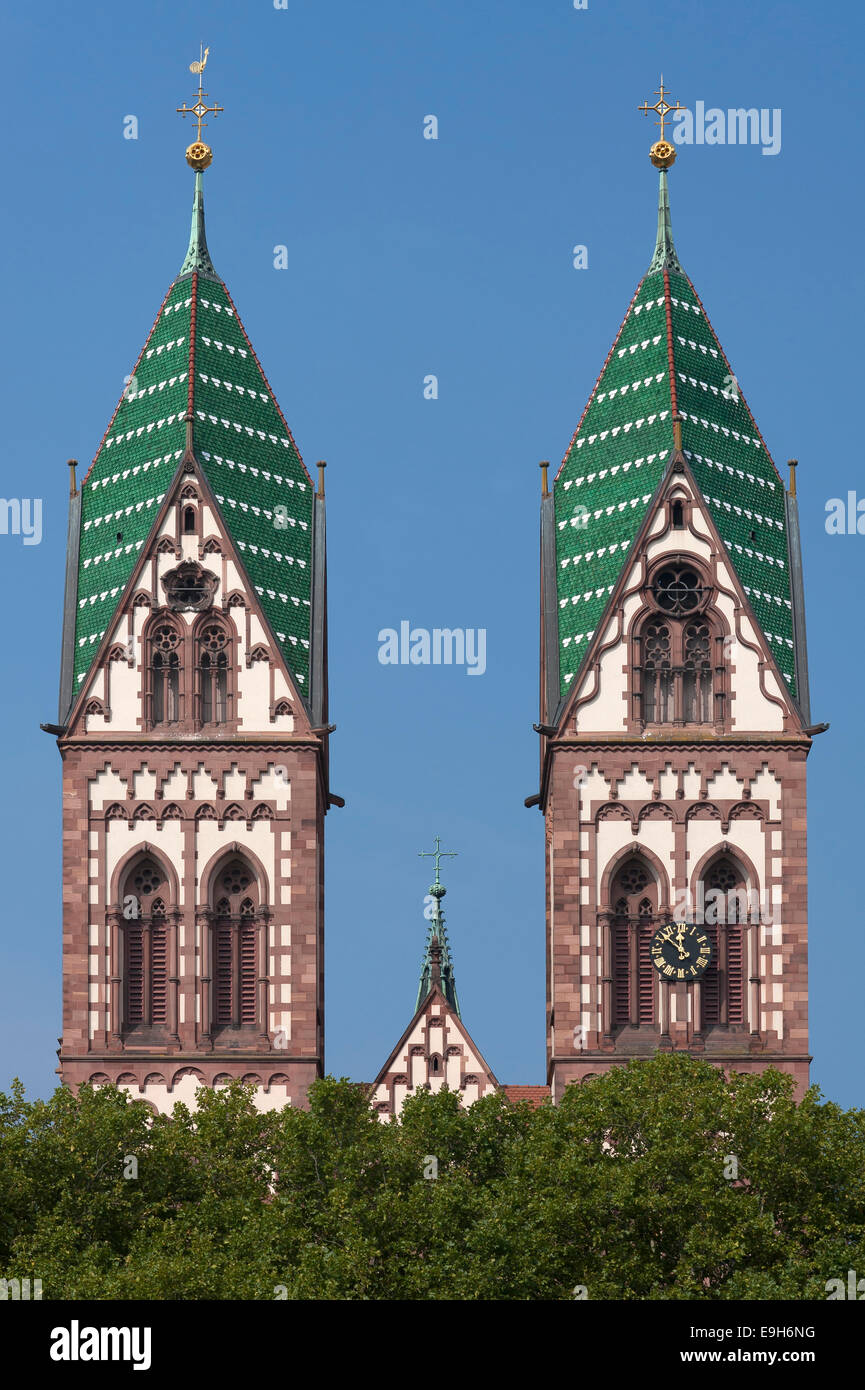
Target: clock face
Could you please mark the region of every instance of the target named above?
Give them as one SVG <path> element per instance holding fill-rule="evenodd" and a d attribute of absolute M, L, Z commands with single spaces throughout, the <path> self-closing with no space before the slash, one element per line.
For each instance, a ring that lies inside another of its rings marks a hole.
<path fill-rule="evenodd" d="M 653 965 L 661 978 L 669 982 L 694 981 L 702 977 L 711 960 L 711 943 L 704 929 L 695 924 L 684 922 L 668 922 L 654 934 L 651 944 L 651 957 Z"/>

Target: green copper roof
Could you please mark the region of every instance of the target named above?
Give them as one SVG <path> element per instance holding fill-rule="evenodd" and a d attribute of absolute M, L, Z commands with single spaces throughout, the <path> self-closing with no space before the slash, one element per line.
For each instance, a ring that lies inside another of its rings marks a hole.
<path fill-rule="evenodd" d="M 678 263 L 672 237 L 666 175 L 661 171 L 658 238 L 651 266 L 639 285 L 563 461 L 554 486 L 561 687 L 564 697 L 577 673 L 673 451 L 673 413 L 681 414 L 683 451 L 791 693 L 796 694 L 784 486 L 691 282 Z"/>
<path fill-rule="evenodd" d="M 441 901 L 447 890 L 440 884 L 437 868 L 436 875 L 436 882 L 429 891 L 433 897 L 433 909 L 427 934 L 427 938 L 415 1008 L 416 1013 L 433 986 L 433 946 L 436 939 L 441 950 L 440 963 L 440 987 L 447 1000 L 458 1016 L 460 1012 L 455 983 L 454 973 L 444 916 L 441 910 Z"/>
<path fill-rule="evenodd" d="M 206 241 L 203 198 L 203 173 L 197 170 L 195 177 L 195 188 L 189 246 L 178 278 L 196 271 L 214 279 L 218 279 L 209 254 Z"/>
<path fill-rule="evenodd" d="M 83 485 L 73 687 L 77 694 L 183 458 L 187 441 L 187 419 L 191 421 L 192 450 L 217 498 L 222 518 L 302 694 L 308 694 L 311 578 L 310 562 L 313 486 L 225 286 L 214 271 L 206 246 L 201 180 L 197 174 L 189 252 L 178 277 L 171 286 Z"/>

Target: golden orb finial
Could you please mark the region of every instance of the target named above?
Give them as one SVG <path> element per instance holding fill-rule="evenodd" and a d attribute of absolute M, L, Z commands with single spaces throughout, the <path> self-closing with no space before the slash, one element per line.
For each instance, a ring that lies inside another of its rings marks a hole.
<path fill-rule="evenodd" d="M 669 92 L 664 86 L 663 76 L 661 76 L 660 88 L 655 94 L 660 98 L 653 106 L 645 102 L 637 109 L 647 116 L 651 110 L 658 114 L 659 119 L 655 124 L 660 126 L 661 138 L 650 147 L 649 156 L 652 163 L 656 168 L 667 169 L 674 163 L 677 153 L 674 147 L 665 137 L 665 125 L 670 112 L 676 112 L 684 109 L 678 100 L 674 107 L 665 100 Z"/>
<path fill-rule="evenodd" d="M 200 59 L 190 64 L 190 71 L 199 76 L 199 85 L 194 106 L 188 107 L 184 105 L 175 109 L 185 118 L 189 113 L 197 119 L 197 128 L 196 139 L 187 148 L 185 156 L 188 164 L 198 173 L 209 167 L 213 157 L 212 150 L 201 138 L 202 129 L 206 126 L 205 116 L 209 114 L 217 115 L 225 109 L 217 104 L 208 107 L 204 99 L 208 94 L 203 91 L 203 76 L 207 63 L 210 48 L 200 48 Z"/>

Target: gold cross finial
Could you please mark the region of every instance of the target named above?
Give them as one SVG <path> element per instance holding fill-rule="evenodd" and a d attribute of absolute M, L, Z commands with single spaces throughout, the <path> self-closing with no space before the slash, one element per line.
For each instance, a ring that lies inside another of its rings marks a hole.
<path fill-rule="evenodd" d="M 186 158 L 191 167 L 197 171 L 205 170 L 212 161 L 212 151 L 208 145 L 202 141 L 201 132 L 206 125 L 205 116 L 209 114 L 217 115 L 225 109 L 217 104 L 208 106 L 205 99 L 208 95 L 203 89 L 203 76 L 210 50 L 201 46 L 200 51 L 200 59 L 190 64 L 190 71 L 199 76 L 199 85 L 194 106 L 188 107 L 184 105 L 175 109 L 184 117 L 189 113 L 197 119 L 197 132 L 195 141 L 187 148 Z"/>
<path fill-rule="evenodd" d="M 650 159 L 657 168 L 669 168 L 676 158 L 676 152 L 672 145 L 666 140 L 665 125 L 670 112 L 677 112 L 684 109 L 678 101 L 673 107 L 666 99 L 670 90 L 665 89 L 662 74 L 659 89 L 655 94 L 660 98 L 653 106 L 645 102 L 638 108 L 645 116 L 654 111 L 660 118 L 654 123 L 660 126 L 660 140 L 653 144 L 650 150 Z"/>

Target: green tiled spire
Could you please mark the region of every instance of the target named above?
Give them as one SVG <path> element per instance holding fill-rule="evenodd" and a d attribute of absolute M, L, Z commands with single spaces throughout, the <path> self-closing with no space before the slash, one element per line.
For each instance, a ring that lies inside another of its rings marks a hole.
<path fill-rule="evenodd" d="M 196 174 L 189 250 L 179 274 L 171 286 L 81 488 L 81 520 L 74 638 L 72 694 L 78 693 L 146 540 L 189 447 L 215 493 L 221 516 L 302 695 L 309 696 L 313 484 L 223 282 L 215 273 L 206 245 L 201 173 Z"/>
<path fill-rule="evenodd" d="M 679 262 L 673 243 L 666 170 L 660 172 L 658 235 L 653 259 L 633 298 L 561 466 L 554 485 L 560 693 L 564 697 L 575 678 L 673 451 L 673 415 L 681 414 L 683 451 L 790 691 L 796 696 L 790 581 L 783 484 L 692 284 Z"/>

